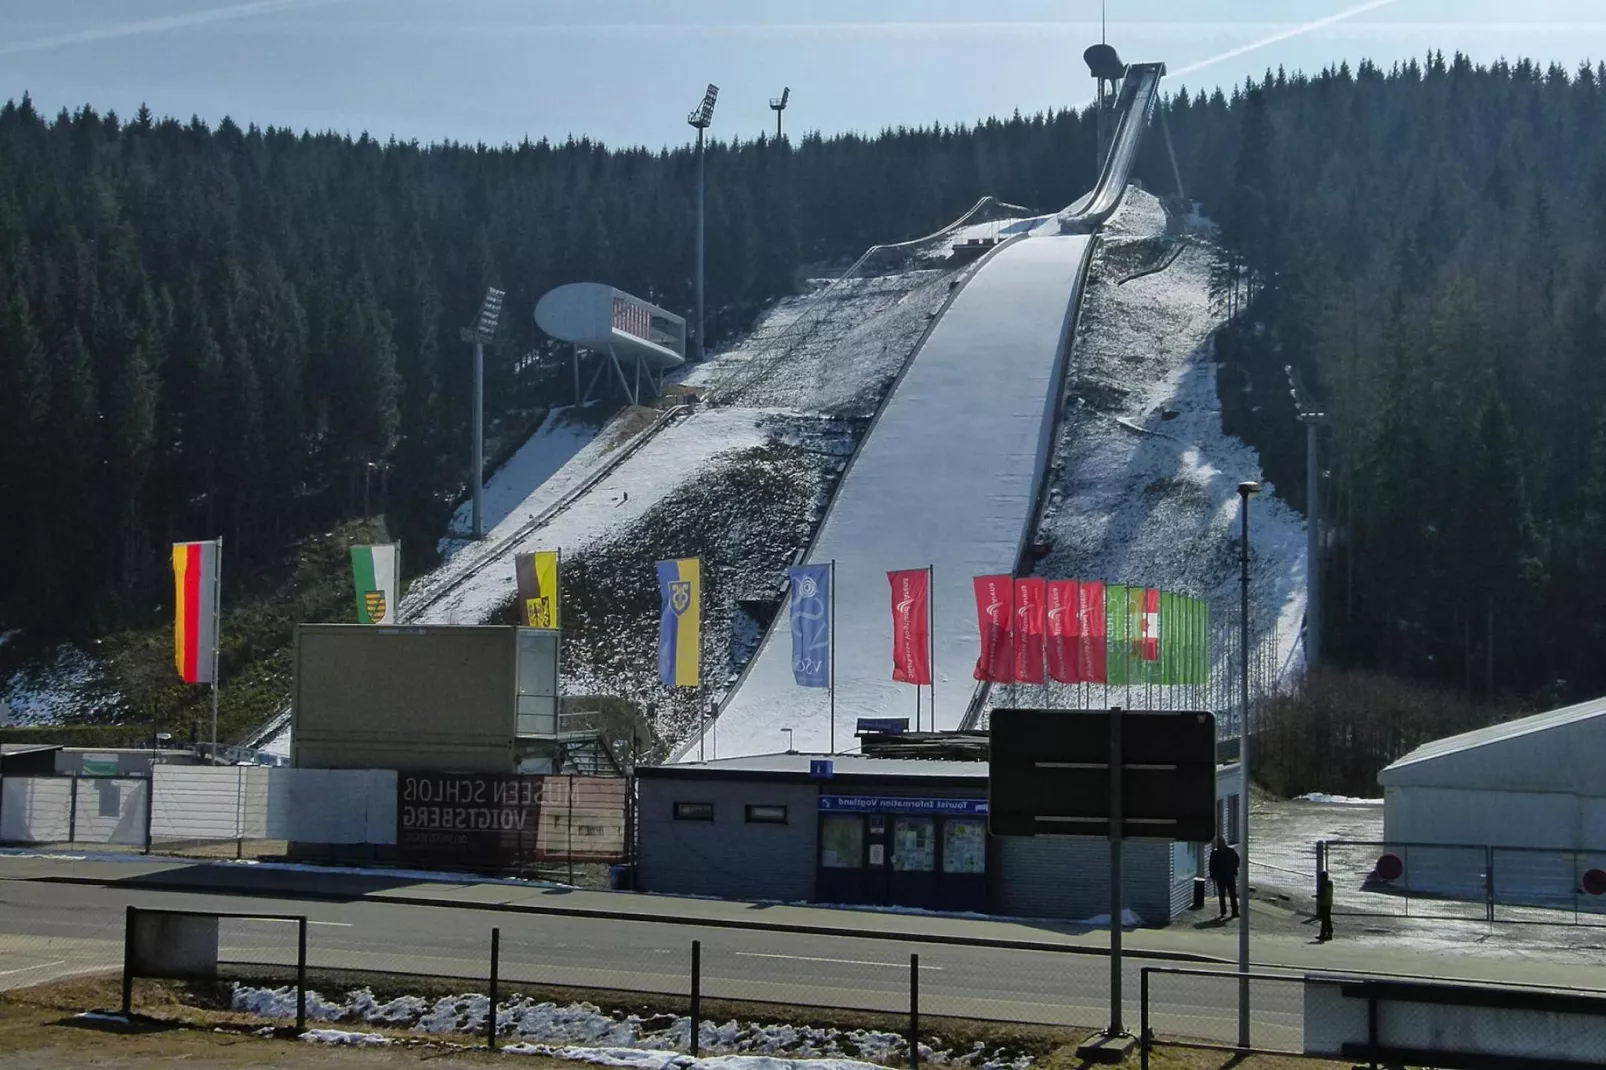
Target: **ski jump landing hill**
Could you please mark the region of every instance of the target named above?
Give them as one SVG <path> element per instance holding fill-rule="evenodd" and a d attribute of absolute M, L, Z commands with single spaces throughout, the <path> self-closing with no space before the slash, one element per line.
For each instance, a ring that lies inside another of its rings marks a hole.
<path fill-rule="evenodd" d="M 843 476 L 805 562 L 836 562 L 835 745 L 851 750 L 859 717 L 915 717 L 916 689 L 891 681 L 892 633 L 887 570 L 932 567 L 934 688 L 921 698 L 925 726 L 951 730 L 960 724 L 976 695 L 973 576 L 1018 571 L 1038 515 L 1082 286 L 1098 228 L 1118 207 L 1157 98 L 1164 65 L 1132 65 L 1123 85 L 1117 131 L 1096 188 L 1058 216 L 997 246 L 952 300 L 886 400 Z M 723 757 L 773 752 L 789 728 L 797 750 L 824 753 L 834 739 L 828 692 L 797 688 L 792 675 L 789 607 L 784 604 L 753 658 L 701 741 L 695 734 L 677 756 L 682 762 L 716 754 Z"/>

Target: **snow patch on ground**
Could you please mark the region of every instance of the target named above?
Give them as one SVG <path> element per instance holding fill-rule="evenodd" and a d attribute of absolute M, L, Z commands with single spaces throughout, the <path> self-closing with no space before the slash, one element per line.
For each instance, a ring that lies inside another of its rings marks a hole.
<path fill-rule="evenodd" d="M 333 1046 L 360 1046 L 364 1047 L 383 1046 L 390 1044 L 389 1038 L 379 1034 L 355 1032 L 327 1029 L 314 1029 L 301 1034 L 300 1039 L 305 1042 Z"/>
<path fill-rule="evenodd" d="M 679 1053 L 690 1049 L 690 1018 L 663 1014 L 645 1019 L 635 1014 L 609 1013 L 590 1003 L 554 1004 L 516 996 L 497 1005 L 497 1034 L 516 1040 L 502 1049 L 512 1054 L 542 1054 L 609 1065 L 758 1067 L 803 1065 L 858 1066 L 906 1062 L 907 1040 L 899 1034 L 867 1030 L 838 1030 L 786 1024 L 729 1021 L 701 1023 L 698 1050 L 722 1057 L 694 1061 Z M 334 1002 L 309 989 L 307 1015 L 314 1020 L 385 1026 L 434 1037 L 484 1033 L 490 1001 L 482 994 L 467 994 L 431 1000 L 408 995 L 380 1002 L 368 988 L 348 993 L 344 1001 Z M 979 1042 L 969 1050 L 958 1052 L 921 1046 L 922 1060 L 937 1065 L 994 1070 L 1024 1067 L 1029 1060 Z M 295 988 L 267 989 L 236 985 L 231 1003 L 233 1010 L 280 1018 L 295 1016 Z M 619 1051 L 631 1053 L 619 1057 L 647 1061 L 606 1062 Z M 352 1037 L 376 1036 L 360 1032 L 341 1034 Z M 366 1043 L 362 1041 L 323 1041 L 327 1043 Z M 321 1030 L 333 1036 L 340 1030 Z"/>
<path fill-rule="evenodd" d="M 1298 796 L 1297 800 L 1319 804 L 1359 806 L 1380 806 L 1384 804 L 1384 800 L 1380 798 L 1371 799 L 1329 794 L 1317 792 Z"/>
<path fill-rule="evenodd" d="M 745 1056 L 721 1056 L 698 1060 L 675 1052 L 623 1048 L 581 1048 L 518 1044 L 503 1049 L 509 1054 L 545 1056 L 606 1066 L 638 1068 L 642 1070 L 885 1070 L 876 1064 L 844 1059 L 822 1059 L 800 1060 Z"/>
<path fill-rule="evenodd" d="M 1144 919 L 1129 909 L 1124 908 L 1122 912 L 1122 928 L 1136 928 L 1145 925 Z M 1111 916 L 1108 912 L 1084 919 L 1078 923 L 1097 928 L 1104 928 L 1110 926 Z"/>

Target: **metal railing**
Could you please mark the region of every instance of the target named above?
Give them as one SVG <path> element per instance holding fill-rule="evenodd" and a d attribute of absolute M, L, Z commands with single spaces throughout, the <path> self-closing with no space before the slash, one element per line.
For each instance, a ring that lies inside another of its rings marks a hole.
<path fill-rule="evenodd" d="M 1239 1036 L 1235 1010 L 1245 985 L 1252 1010 L 1250 1039 L 1253 1051 L 1292 1055 L 1303 1054 L 1304 976 L 1296 974 L 1252 973 L 1177 967 L 1143 967 L 1140 977 L 1140 1066 L 1149 1068 L 1151 1048 L 1162 1042 L 1209 1048 L 1236 1049 Z"/>
<path fill-rule="evenodd" d="M 1322 840 L 1316 844 L 1318 872 L 1327 871 L 1334 885 L 1333 914 L 1366 917 L 1437 918 L 1524 924 L 1606 926 L 1606 848 L 1580 850 L 1537 847 L 1406 842 Z"/>

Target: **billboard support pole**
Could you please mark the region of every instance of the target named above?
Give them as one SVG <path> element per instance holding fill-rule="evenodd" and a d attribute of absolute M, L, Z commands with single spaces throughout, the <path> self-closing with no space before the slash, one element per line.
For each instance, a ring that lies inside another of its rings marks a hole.
<path fill-rule="evenodd" d="M 1122 811 L 1123 799 L 1122 710 L 1118 705 L 1110 708 L 1109 726 L 1110 748 L 1109 768 L 1110 812 L 1109 818 L 1110 928 L 1110 1023 L 1106 1032 L 1111 1038 L 1124 1035 L 1122 1015 L 1122 941 L 1124 913 L 1122 895 Z"/>

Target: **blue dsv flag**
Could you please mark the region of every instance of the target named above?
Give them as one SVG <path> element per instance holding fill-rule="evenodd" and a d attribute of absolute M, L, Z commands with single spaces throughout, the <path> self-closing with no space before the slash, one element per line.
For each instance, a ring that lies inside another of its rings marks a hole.
<path fill-rule="evenodd" d="M 831 565 L 795 566 L 789 569 L 791 595 L 790 608 L 790 627 L 792 635 L 792 665 L 796 683 L 802 687 L 825 688 L 830 686 L 830 637 Z"/>

